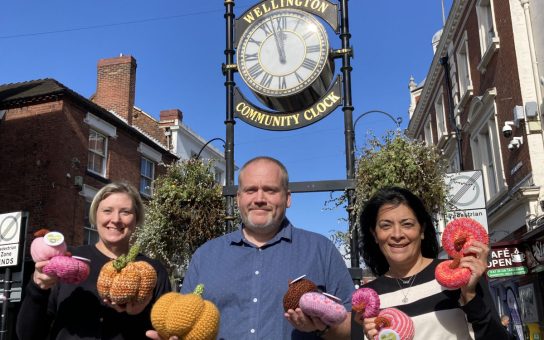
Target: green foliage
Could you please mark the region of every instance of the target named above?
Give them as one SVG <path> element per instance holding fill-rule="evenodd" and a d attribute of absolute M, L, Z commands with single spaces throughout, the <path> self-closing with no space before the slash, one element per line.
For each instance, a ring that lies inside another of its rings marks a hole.
<path fill-rule="evenodd" d="M 427 145 L 421 141 L 410 139 L 400 132 L 390 131 L 382 138 L 371 135 L 362 149 L 357 161 L 356 180 L 356 187 L 354 195 L 354 206 L 351 213 L 355 223 L 354 227 L 359 228 L 358 218 L 366 202 L 380 189 L 387 186 L 398 186 L 411 190 L 416 196 L 420 197 L 431 214 L 439 214 L 446 206 L 447 187 L 444 180 L 447 168 L 447 163 L 436 147 Z M 349 232 L 337 231 L 330 236 L 335 243 L 342 244 L 349 254 L 350 238 Z M 325 203 L 329 205 L 333 203 L 336 207 L 346 206 L 348 196 L 344 195 Z"/>
<path fill-rule="evenodd" d="M 136 231 L 136 238 L 143 252 L 151 257 L 158 259 L 166 265 L 170 275 L 177 268 L 185 270 L 194 251 L 205 242 L 226 232 L 224 221 L 225 211 L 225 204 L 222 194 L 222 187 L 215 182 L 213 173 L 211 171 L 211 164 L 205 164 L 199 159 L 182 160 L 176 164 L 167 166 L 166 174 L 157 178 L 154 183 L 154 191 L 152 199 L 146 204 L 146 220 L 144 225 Z"/>
<path fill-rule="evenodd" d="M 399 186 L 410 190 L 416 195 L 422 199 L 428 211 L 435 215 L 445 208 L 447 189 L 444 181 L 447 168 L 446 162 L 436 147 L 427 145 L 422 141 L 410 139 L 399 132 L 390 132 L 381 140 L 373 136 L 363 149 L 357 164 L 355 200 L 354 213 L 358 216 L 364 205 L 379 189 L 388 186 Z"/>

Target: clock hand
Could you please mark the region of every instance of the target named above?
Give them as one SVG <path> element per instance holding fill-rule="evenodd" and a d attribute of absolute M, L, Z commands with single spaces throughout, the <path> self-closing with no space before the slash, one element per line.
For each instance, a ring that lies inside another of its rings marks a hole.
<path fill-rule="evenodd" d="M 281 36 L 280 37 L 281 43 L 279 40 L 278 42 L 278 32 L 277 32 L 274 24 L 271 20 L 272 28 L 273 32 L 277 49 L 278 50 L 279 58 L 281 64 L 285 64 L 286 60 L 285 58 L 285 54 L 283 40 Z M 281 33 L 279 33 L 279 34 L 283 34 Z"/>

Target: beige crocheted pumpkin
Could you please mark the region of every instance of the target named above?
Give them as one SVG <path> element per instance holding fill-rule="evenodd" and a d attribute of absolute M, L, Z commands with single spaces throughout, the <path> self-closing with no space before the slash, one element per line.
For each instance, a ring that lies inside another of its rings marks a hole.
<path fill-rule="evenodd" d="M 151 313 L 151 319 L 153 327 L 159 334 L 162 339 L 168 339 L 172 336 L 176 336 L 181 339 L 186 340 L 212 340 L 216 339 L 219 327 L 220 315 L 219 311 L 215 305 L 211 302 L 202 298 L 201 295 L 204 289 L 203 285 L 199 284 L 191 294 L 183 294 L 175 292 L 166 293 L 159 298 L 153 306 Z"/>
<path fill-rule="evenodd" d="M 135 244 L 130 250 L 127 256 L 123 255 L 116 259 L 108 262 L 101 269 L 97 282 L 97 289 L 99 294 L 102 299 L 108 299 L 112 302 L 119 305 L 123 305 L 130 302 L 137 303 L 145 301 L 152 293 L 157 281 L 157 275 L 155 270 L 148 262 L 142 261 L 134 261 L 138 253 L 139 247 Z"/>

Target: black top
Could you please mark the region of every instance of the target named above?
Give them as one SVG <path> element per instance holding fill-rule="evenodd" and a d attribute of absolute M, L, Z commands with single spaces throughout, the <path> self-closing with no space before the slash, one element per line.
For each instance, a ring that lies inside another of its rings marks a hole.
<path fill-rule="evenodd" d="M 20 340 L 46 339 L 48 334 L 53 339 L 94 339 L 115 340 L 128 339 L 132 340 L 146 339 L 145 332 L 151 329 L 150 312 L 153 304 L 162 294 L 171 291 L 168 275 L 165 269 L 160 263 L 141 254 L 137 256 L 136 260 L 149 262 L 157 272 L 157 281 L 152 300 L 141 314 L 135 315 L 120 313 L 102 303 L 97 291 L 96 284 L 102 266 L 110 260 L 93 245 L 77 247 L 72 251 L 73 255 L 87 258 L 91 260 L 90 273 L 86 281 L 78 285 L 59 283 L 49 290 L 42 290 L 31 279 L 26 288 L 26 295 L 23 300 L 17 323 L 17 334 Z"/>

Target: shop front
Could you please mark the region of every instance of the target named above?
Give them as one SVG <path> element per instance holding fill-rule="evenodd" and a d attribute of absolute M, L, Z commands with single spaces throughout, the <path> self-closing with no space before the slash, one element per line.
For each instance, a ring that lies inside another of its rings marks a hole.
<path fill-rule="evenodd" d="M 496 300 L 496 305 L 499 313 L 510 317 L 510 331 L 516 335 L 518 339 L 537 340 L 543 339 L 544 329 L 544 226 L 540 226 L 526 233 L 518 240 L 499 242 L 491 245 L 491 254 L 487 274 L 489 281 L 490 289 Z"/>

